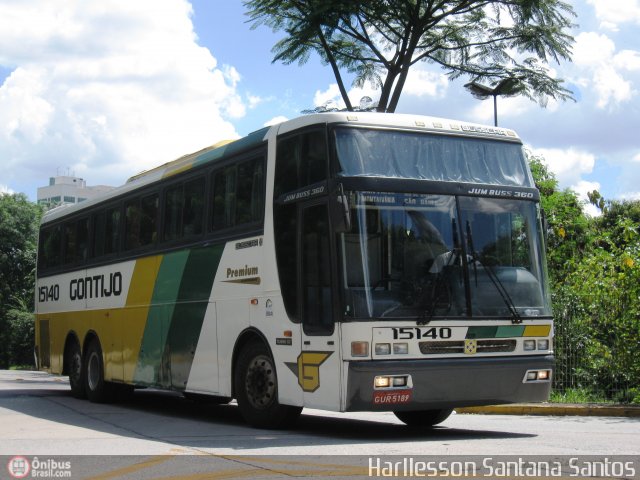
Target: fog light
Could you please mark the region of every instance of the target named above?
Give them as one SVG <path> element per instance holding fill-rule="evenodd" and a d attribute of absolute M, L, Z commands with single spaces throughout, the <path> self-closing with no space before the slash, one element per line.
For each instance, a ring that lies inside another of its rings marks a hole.
<path fill-rule="evenodd" d="M 390 387 L 391 383 L 391 379 L 390 377 L 382 376 L 376 376 L 374 379 L 374 387 L 377 388 L 386 388 Z"/>
<path fill-rule="evenodd" d="M 351 355 L 354 357 L 365 357 L 369 355 L 369 342 L 361 341 L 355 341 L 351 343 Z"/>
<path fill-rule="evenodd" d="M 538 350 L 549 350 L 549 340 L 547 339 L 537 340 L 537 346 Z"/>
<path fill-rule="evenodd" d="M 379 343 L 375 344 L 375 354 L 378 355 L 389 355 L 391 352 L 391 345 L 388 343 Z"/>
<path fill-rule="evenodd" d="M 394 343 L 393 346 L 393 353 L 396 354 L 408 354 L 408 343 Z"/>
<path fill-rule="evenodd" d="M 394 387 L 403 387 L 407 385 L 407 377 L 393 377 L 393 382 L 392 382 Z"/>
<path fill-rule="evenodd" d="M 532 351 L 536 349 L 536 341 L 534 340 L 524 340 L 523 345 L 524 350 L 527 351 Z"/>
<path fill-rule="evenodd" d="M 542 370 L 538 372 L 538 380 L 548 380 L 550 375 L 550 371 L 546 370 Z"/>

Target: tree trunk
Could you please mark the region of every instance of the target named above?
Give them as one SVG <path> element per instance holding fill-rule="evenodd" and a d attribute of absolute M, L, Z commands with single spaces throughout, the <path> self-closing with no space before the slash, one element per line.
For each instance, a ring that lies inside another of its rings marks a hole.
<path fill-rule="evenodd" d="M 353 111 L 353 108 L 349 98 L 340 73 L 337 63 L 327 43 L 324 35 L 322 31 L 321 27 L 318 27 L 318 33 L 324 50 L 328 60 L 331 66 L 339 88 L 342 97 L 345 103 L 346 107 L 348 111 Z"/>

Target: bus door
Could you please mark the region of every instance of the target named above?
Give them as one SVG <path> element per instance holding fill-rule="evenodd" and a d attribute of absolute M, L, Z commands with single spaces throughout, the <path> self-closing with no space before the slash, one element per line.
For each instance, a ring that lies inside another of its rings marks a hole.
<path fill-rule="evenodd" d="M 339 328 L 335 321 L 336 315 L 334 298 L 335 272 L 334 251 L 335 245 L 330 236 L 328 208 L 325 201 L 300 204 L 299 256 L 298 263 L 300 270 L 299 294 L 302 324 L 301 353 L 298 359 L 298 382 L 304 391 L 304 406 L 334 410 L 340 410 L 340 391 L 341 369 L 339 338 Z"/>

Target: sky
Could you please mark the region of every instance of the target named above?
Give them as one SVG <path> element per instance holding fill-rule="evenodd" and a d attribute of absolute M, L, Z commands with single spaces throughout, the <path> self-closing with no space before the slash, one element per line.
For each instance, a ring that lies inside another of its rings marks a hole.
<path fill-rule="evenodd" d="M 50 176 L 71 174 L 85 179 L 88 185 L 120 185 L 134 174 L 225 139 L 235 139 L 274 122 L 298 117 L 304 109 L 340 100 L 332 70 L 313 55 L 305 65 L 273 63 L 271 48 L 281 35 L 266 27 L 250 28 L 241 0 L 0 0 L 0 192 L 22 192 L 35 201 L 37 188 L 48 184 Z M 545 108 L 524 98 L 498 99 L 499 124 L 517 131 L 530 151 L 543 156 L 563 188 L 571 188 L 585 198 L 586 192 L 598 189 L 606 199 L 640 199 L 640 0 L 568 0 L 577 14 L 574 31 L 573 62 L 548 65 L 574 94 L 576 102 L 549 102 Z M 449 81 L 437 67 L 421 62 L 411 72 L 396 112 L 419 114 L 487 124 L 493 123 L 493 103 L 474 99 L 464 87 L 465 79 Z M 351 88 L 349 97 L 357 105 L 363 95 L 376 96 L 375 90 Z"/>

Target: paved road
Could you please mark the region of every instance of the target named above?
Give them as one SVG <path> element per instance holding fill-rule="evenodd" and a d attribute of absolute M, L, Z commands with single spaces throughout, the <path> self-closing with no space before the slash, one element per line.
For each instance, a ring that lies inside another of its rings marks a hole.
<path fill-rule="evenodd" d="M 390 413 L 360 413 L 342 414 L 306 409 L 295 430 L 265 431 L 250 428 L 244 424 L 235 405 L 216 406 L 194 403 L 177 395 L 148 391 L 138 391 L 125 403 L 104 405 L 71 398 L 65 378 L 38 372 L 22 372 L 0 371 L 0 455 L 30 454 L 67 455 L 73 454 L 150 455 L 166 454 L 327 455 L 351 454 L 358 455 L 486 455 L 498 453 L 508 455 L 612 455 L 637 454 L 640 450 L 640 419 L 601 417 L 550 417 L 454 415 L 432 432 L 415 432 L 406 428 Z"/>
<path fill-rule="evenodd" d="M 368 478 L 385 472 L 370 470 L 372 460 L 382 458 L 382 468 L 389 458 L 404 461 L 408 458 L 447 460 L 447 465 L 431 472 L 431 476 L 457 476 L 446 470 L 455 460 L 503 455 L 536 455 L 541 459 L 560 459 L 559 455 L 578 456 L 635 455 L 633 475 L 622 471 L 625 477 L 640 477 L 640 419 L 605 417 L 555 417 L 457 414 L 432 431 L 416 432 L 408 429 L 390 413 L 360 413 L 342 414 L 305 409 L 296 429 L 281 431 L 256 430 L 244 424 L 235 405 L 215 406 L 195 403 L 177 395 L 145 390 L 136 392 L 131 400 L 118 404 L 94 404 L 71 397 L 66 378 L 35 372 L 0 371 L 0 451 L 1 461 L 13 467 L 16 454 L 42 469 L 48 458 L 60 460 L 60 456 L 69 456 L 72 478 L 116 479 L 173 478 L 203 479 L 232 478 L 286 478 L 297 477 Z M 567 457 L 563 457 L 563 476 L 572 473 Z M 589 463 L 584 476 L 594 474 Z M 519 472 L 508 472 L 507 476 L 518 476 Z M 0 479 L 5 470 L 0 466 Z"/>

